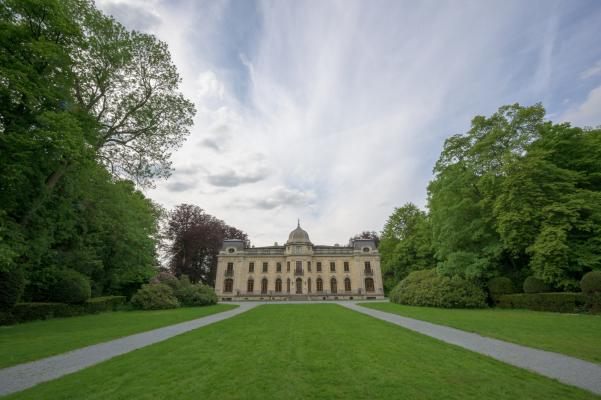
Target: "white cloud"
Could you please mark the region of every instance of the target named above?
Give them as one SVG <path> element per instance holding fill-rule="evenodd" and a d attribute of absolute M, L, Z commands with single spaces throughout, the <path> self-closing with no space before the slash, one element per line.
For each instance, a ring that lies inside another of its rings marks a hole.
<path fill-rule="evenodd" d="M 559 119 L 560 121 L 569 122 L 576 126 L 585 126 L 594 127 L 601 126 L 601 86 L 599 86 L 591 90 L 586 99 L 583 103 L 567 110 Z"/>
<path fill-rule="evenodd" d="M 580 75 L 582 79 L 587 79 L 596 76 L 601 75 L 601 60 L 599 60 L 592 66 L 584 71 Z"/>
<path fill-rule="evenodd" d="M 446 136 L 467 131 L 472 115 L 492 113 L 498 106 L 518 101 L 528 104 L 545 98 L 562 64 L 555 59 L 566 48 L 557 43 L 567 37 L 558 33 L 562 7 L 525 6 L 522 2 L 449 2 L 425 3 L 421 2 L 301 1 L 257 3 L 257 19 L 247 15 L 232 17 L 232 10 L 243 3 L 187 0 L 176 2 L 150 2 L 147 10 L 161 19 L 150 28 L 160 39 L 166 41 L 183 79 L 182 88 L 186 96 L 194 100 L 198 111 L 190 138 L 172 157 L 176 171 L 172 178 L 147 194 L 167 207 L 184 202 L 198 204 L 208 212 L 247 232 L 254 243 L 262 245 L 285 240 L 299 216 L 314 243 L 345 243 L 349 237 L 363 230 L 380 230 L 393 208 L 409 201 L 424 206 L 428 179 Z M 574 120 L 593 120 L 597 94 L 592 92 L 587 102 L 571 111 Z M 115 0 L 100 0 L 100 6 L 111 3 Z M 574 68 L 576 80 L 581 69 Z M 587 44 L 581 37 L 575 43 Z"/>

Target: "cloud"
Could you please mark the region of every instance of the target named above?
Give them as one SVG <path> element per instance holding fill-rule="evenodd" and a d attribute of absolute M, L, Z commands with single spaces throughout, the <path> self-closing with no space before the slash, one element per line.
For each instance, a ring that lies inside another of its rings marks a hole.
<path fill-rule="evenodd" d="M 221 172 L 210 174 L 207 177 L 209 183 L 215 186 L 226 187 L 233 187 L 245 184 L 258 182 L 264 179 L 268 176 L 268 172 L 263 169 L 247 172 L 238 172 L 231 170 L 225 170 Z"/>
<path fill-rule="evenodd" d="M 559 119 L 560 121 L 569 122 L 573 125 L 594 127 L 601 126 L 601 86 L 599 86 L 590 91 L 585 101 L 579 105 L 568 109 Z"/>
<path fill-rule="evenodd" d="M 600 60 L 596 62 L 596 64 L 582 72 L 580 76 L 582 79 L 586 79 L 599 75 L 601 75 L 601 60 Z"/>
<path fill-rule="evenodd" d="M 151 31 L 160 24 L 161 20 L 154 12 L 150 11 L 148 5 L 143 4 L 127 3 L 116 1 L 111 1 L 103 3 L 103 8 L 106 13 L 115 17 L 120 22 L 129 28 L 145 32 Z"/>
<path fill-rule="evenodd" d="M 237 206 L 246 209 L 252 209 L 256 208 L 266 210 L 271 210 L 280 207 L 299 207 L 306 206 L 314 202 L 317 199 L 315 193 L 309 190 L 305 191 L 297 189 L 282 187 L 273 188 L 273 189 L 262 197 L 246 199 L 238 199 L 233 203 Z"/>
<path fill-rule="evenodd" d="M 599 108 L 596 79 L 585 79 L 600 76 L 590 60 L 601 60 L 601 49 L 596 42 L 601 9 L 581 2 L 565 2 L 542 7 L 540 1 L 456 2 L 343 1 L 235 2 L 133 0 L 117 4 L 145 5 L 150 14 L 161 18 L 146 28 L 167 43 L 182 77 L 182 92 L 196 104 L 195 124 L 185 145 L 173 154 L 174 176 L 146 194 L 169 208 L 180 202 L 196 203 L 212 214 L 247 232 L 255 244 L 269 244 L 288 235 L 299 216 L 315 243 L 345 242 L 350 236 L 364 230 L 380 230 L 394 207 L 410 201 L 424 207 L 432 168 L 447 136 L 468 131 L 473 115 L 489 115 L 503 104 L 543 102 L 553 114 L 565 116 L 576 123 L 599 124 L 594 111 Z M 130 29 L 144 23 L 131 13 L 114 11 Z M 562 103 L 566 99 L 587 98 L 577 107 Z M 116 0 L 97 0 L 106 11 Z"/>
<path fill-rule="evenodd" d="M 173 192 L 183 192 L 188 191 L 195 188 L 197 186 L 193 183 L 177 181 L 169 181 L 165 186 L 168 191 Z"/>

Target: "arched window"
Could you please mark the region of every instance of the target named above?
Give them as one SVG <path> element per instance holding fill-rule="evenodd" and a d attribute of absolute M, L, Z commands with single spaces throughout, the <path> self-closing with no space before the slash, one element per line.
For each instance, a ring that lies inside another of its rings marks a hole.
<path fill-rule="evenodd" d="M 337 293 L 337 282 L 335 277 L 331 278 L 330 284 L 331 288 L 330 287 L 331 293 Z"/>
<path fill-rule="evenodd" d="M 249 279 L 247 282 L 247 292 L 252 293 L 254 290 L 254 281 L 253 279 Z"/>
<path fill-rule="evenodd" d="M 232 292 L 233 290 L 233 279 L 225 279 L 224 284 L 224 292 Z"/>
<path fill-rule="evenodd" d="M 275 283 L 275 291 L 279 293 L 282 292 L 282 280 L 278 278 Z"/>
<path fill-rule="evenodd" d="M 297 278 L 296 281 L 296 294 L 302 294 L 302 280 L 301 278 Z"/>
<path fill-rule="evenodd" d="M 311 278 L 308 278 L 307 282 L 308 292 L 309 293 L 311 293 L 312 289 L 311 284 Z"/>
<path fill-rule="evenodd" d="M 323 282 L 321 278 L 317 278 L 316 283 L 316 288 L 317 292 L 323 292 Z"/>
<path fill-rule="evenodd" d="M 268 281 L 266 278 L 263 278 L 261 282 L 261 293 L 263 294 L 267 293 Z"/>
<path fill-rule="evenodd" d="M 291 282 L 289 278 L 287 280 L 287 292 L 290 293 L 290 290 Z"/>
<path fill-rule="evenodd" d="M 365 281 L 365 288 L 367 292 L 373 292 L 375 291 L 374 282 L 372 278 L 366 278 Z"/>
<path fill-rule="evenodd" d="M 344 287 L 346 292 L 350 292 L 351 290 L 351 282 L 350 278 L 346 277 L 344 281 Z"/>

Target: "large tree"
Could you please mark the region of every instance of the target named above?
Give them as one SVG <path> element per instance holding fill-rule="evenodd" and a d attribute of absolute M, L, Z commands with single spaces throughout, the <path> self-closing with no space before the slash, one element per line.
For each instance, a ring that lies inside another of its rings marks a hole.
<path fill-rule="evenodd" d="M 601 159 L 600 130 L 574 128 L 567 124 L 554 124 L 544 119 L 545 109 L 539 104 L 529 107 L 516 105 L 502 107 L 490 117 L 477 116 L 472 121 L 472 128 L 465 135 L 456 135 L 448 139 L 434 170 L 435 177 L 428 187 L 433 236 L 433 243 L 440 272 L 450 275 L 459 275 L 469 278 L 481 279 L 501 274 L 520 280 L 532 273 L 558 289 L 573 289 L 584 272 L 601 267 L 601 215 L 599 206 L 601 193 L 599 182 Z"/>
<path fill-rule="evenodd" d="M 182 204 L 177 206 L 169 213 L 164 231 L 164 236 L 167 241 L 166 250 L 168 257 L 168 264 L 171 271 L 177 276 L 186 275 L 194 282 L 201 282 L 214 285 L 217 265 L 217 256 L 222 247 L 223 239 L 239 239 L 247 241 L 248 237 L 244 232 L 228 225 L 223 221 L 206 213 L 198 206 L 187 204 Z"/>
<path fill-rule="evenodd" d="M 432 268 L 434 264 L 431 236 L 431 227 L 427 214 L 412 203 L 408 203 L 399 208 L 396 208 L 385 224 L 382 234 L 379 248 L 381 255 L 381 262 L 385 288 L 388 292 L 401 280 L 405 278 L 411 271 Z"/>

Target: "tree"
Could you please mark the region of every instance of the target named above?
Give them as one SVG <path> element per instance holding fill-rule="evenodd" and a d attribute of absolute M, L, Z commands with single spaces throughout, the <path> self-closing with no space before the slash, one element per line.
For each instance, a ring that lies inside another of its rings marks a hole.
<path fill-rule="evenodd" d="M 217 257 L 224 239 L 239 239 L 247 241 L 247 235 L 241 231 L 206 213 L 198 206 L 187 204 L 181 204 L 169 213 L 165 229 L 164 236 L 169 242 L 166 246 L 166 251 L 169 257 L 168 262 L 169 268 L 176 276 L 187 275 L 194 282 L 202 282 L 207 284 L 214 285 L 217 265 Z"/>
<path fill-rule="evenodd" d="M 473 119 L 471 129 L 464 135 L 456 135 L 448 139 L 434 170 L 436 176 L 429 186 L 429 206 L 433 231 L 433 245 L 440 273 L 483 280 L 498 275 L 508 276 L 518 283 L 531 274 L 556 288 L 571 290 L 577 287 L 579 279 L 587 271 L 601 269 L 601 130 L 573 128 L 568 124 L 555 124 L 544 120 L 545 109 L 539 104 L 526 108 L 516 104 L 502 107 L 490 117 L 477 116 Z"/>
<path fill-rule="evenodd" d="M 431 239 L 431 228 L 427 214 L 412 203 L 408 203 L 399 208 L 396 208 L 385 224 L 379 248 L 381 255 L 382 272 L 384 276 L 384 284 L 387 291 L 391 290 L 397 283 L 403 279 L 412 271 L 432 268 L 434 264 Z"/>
<path fill-rule="evenodd" d="M 364 231 L 360 233 L 355 235 L 351 238 L 350 237 L 349 242 L 359 239 L 369 239 L 374 241 L 377 248 L 379 246 L 380 240 L 380 236 L 377 232 L 373 231 Z"/>

